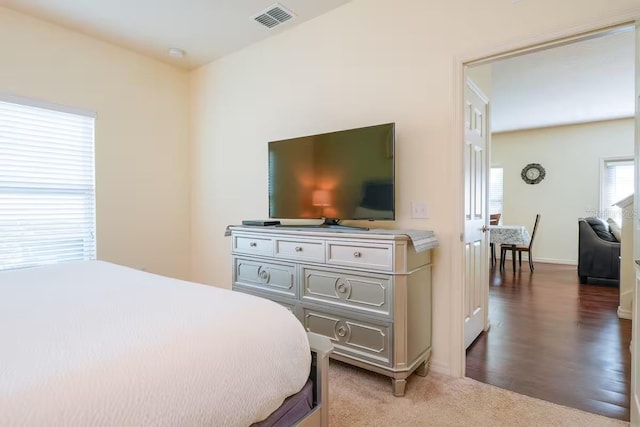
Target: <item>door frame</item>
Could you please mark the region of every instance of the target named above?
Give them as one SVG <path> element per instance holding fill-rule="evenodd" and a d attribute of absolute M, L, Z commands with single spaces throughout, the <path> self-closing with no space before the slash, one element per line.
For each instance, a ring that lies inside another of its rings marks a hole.
<path fill-rule="evenodd" d="M 559 46 L 600 36 L 604 34 L 618 31 L 623 27 L 633 26 L 640 17 L 640 9 L 635 9 L 604 18 L 594 19 L 580 26 L 551 31 L 535 37 L 483 50 L 455 55 L 453 66 L 453 110 L 451 155 L 452 169 L 459 171 L 452 183 L 452 193 L 458 195 L 456 202 L 457 216 L 453 231 L 454 240 L 451 249 L 451 306 L 450 375 L 458 377 L 465 376 L 466 357 L 464 343 L 464 304 L 465 298 L 464 289 L 465 285 L 464 268 L 466 260 L 464 250 L 464 131 L 464 107 L 465 67 L 472 65 L 478 65 Z M 640 119 L 636 115 L 636 122 Z"/>

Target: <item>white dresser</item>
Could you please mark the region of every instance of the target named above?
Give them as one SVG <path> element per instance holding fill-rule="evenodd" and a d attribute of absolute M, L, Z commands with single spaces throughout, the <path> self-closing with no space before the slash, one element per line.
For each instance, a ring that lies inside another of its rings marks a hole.
<path fill-rule="evenodd" d="M 315 228 L 257 227 L 231 227 L 233 268 L 233 289 L 270 299 L 290 309 L 308 330 L 329 337 L 334 345 L 333 358 L 392 377 L 393 393 L 397 396 L 404 395 L 406 379 L 414 370 L 418 375 L 426 375 L 431 352 L 432 331 L 431 284 L 431 250 L 417 253 L 407 235 L 380 234 L 374 231 L 360 232 Z"/>

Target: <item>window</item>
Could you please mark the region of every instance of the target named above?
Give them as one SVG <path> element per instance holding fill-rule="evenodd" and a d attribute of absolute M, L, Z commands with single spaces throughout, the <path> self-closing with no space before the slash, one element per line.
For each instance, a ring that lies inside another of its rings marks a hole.
<path fill-rule="evenodd" d="M 503 213 L 503 167 L 493 167 L 490 169 L 489 186 L 489 214 Z"/>
<path fill-rule="evenodd" d="M 0 100 L 0 270 L 18 268 L 69 261 L 96 259 L 95 221 L 94 144 L 94 126 L 95 118 L 92 114 L 3 96 Z"/>
<path fill-rule="evenodd" d="M 605 159 L 602 176 L 600 201 L 601 199 L 600 214 L 598 216 L 604 219 L 613 218 L 616 222 L 621 223 L 621 209 L 613 204 L 623 199 L 633 193 L 634 189 L 634 162 L 632 158 L 627 158 L 623 159 Z"/>

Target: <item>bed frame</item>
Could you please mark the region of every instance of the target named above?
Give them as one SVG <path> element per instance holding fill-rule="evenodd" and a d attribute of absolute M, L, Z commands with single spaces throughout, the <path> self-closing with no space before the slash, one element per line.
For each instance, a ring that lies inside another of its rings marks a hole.
<path fill-rule="evenodd" d="M 328 381 L 329 355 L 333 350 L 333 346 L 328 338 L 314 333 L 307 332 L 312 355 L 312 363 L 310 377 L 313 382 L 313 402 L 314 406 L 311 412 L 299 421 L 295 426 L 298 427 L 328 427 L 329 408 L 328 391 Z"/>

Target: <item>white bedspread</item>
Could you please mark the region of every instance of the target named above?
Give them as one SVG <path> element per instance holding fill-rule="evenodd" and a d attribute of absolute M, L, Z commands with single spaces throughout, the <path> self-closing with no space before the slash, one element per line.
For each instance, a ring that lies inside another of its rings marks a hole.
<path fill-rule="evenodd" d="M 310 351 L 305 332 L 299 322 L 284 308 L 270 301 L 243 294 L 155 275 L 103 262 L 95 261 L 0 272 L 0 426 L 34 425 L 43 426 L 195 426 L 245 426 L 265 418 L 283 403 L 284 398 L 299 391 L 307 380 L 310 368 Z"/>

